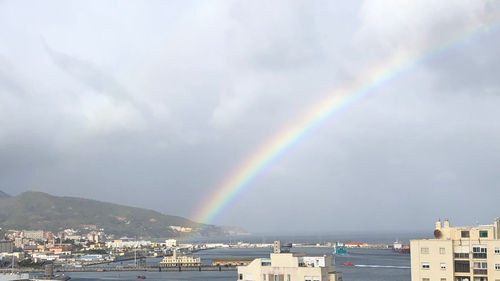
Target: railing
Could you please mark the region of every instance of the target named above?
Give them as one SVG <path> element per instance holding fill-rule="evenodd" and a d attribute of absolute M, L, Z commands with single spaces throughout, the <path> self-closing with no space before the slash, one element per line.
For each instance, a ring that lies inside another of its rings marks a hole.
<path fill-rule="evenodd" d="M 487 257 L 487 253 L 473 253 L 473 258 L 475 258 L 486 259 Z"/>
<path fill-rule="evenodd" d="M 454 253 L 454 257 L 457 258 L 461 258 L 468 259 L 469 257 L 469 253 Z"/>
<path fill-rule="evenodd" d="M 475 274 L 487 275 L 487 269 L 474 269 L 473 272 Z"/>

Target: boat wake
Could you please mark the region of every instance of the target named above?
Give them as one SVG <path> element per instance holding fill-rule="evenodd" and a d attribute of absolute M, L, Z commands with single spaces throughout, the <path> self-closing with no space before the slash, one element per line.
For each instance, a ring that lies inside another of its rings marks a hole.
<path fill-rule="evenodd" d="M 354 266 L 359 267 L 376 268 L 389 268 L 406 269 L 410 269 L 410 266 L 400 266 L 384 265 L 356 265 Z"/>

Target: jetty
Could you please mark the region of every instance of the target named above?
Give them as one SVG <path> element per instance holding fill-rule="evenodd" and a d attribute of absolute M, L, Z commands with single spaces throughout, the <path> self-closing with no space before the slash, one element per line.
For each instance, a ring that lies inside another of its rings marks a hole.
<path fill-rule="evenodd" d="M 118 272 L 132 271 L 161 272 L 182 272 L 205 271 L 236 271 L 238 267 L 234 266 L 217 266 L 203 265 L 201 266 L 161 267 L 145 266 L 126 266 L 104 267 L 63 267 L 54 268 L 55 272 Z M 25 273 L 38 273 L 43 272 L 43 269 L 37 268 L 19 268 L 15 271 Z"/>

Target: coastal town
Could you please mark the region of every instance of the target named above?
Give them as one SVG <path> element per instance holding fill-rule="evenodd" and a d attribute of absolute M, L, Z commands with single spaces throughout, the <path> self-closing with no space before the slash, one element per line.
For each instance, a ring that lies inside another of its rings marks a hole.
<path fill-rule="evenodd" d="M 45 273 L 44 280 L 68 280 L 70 272 L 139 271 L 143 272 L 196 271 L 236 271 L 237 280 L 285 280 L 334 281 L 342 281 L 344 275 L 341 269 L 378 267 L 375 265 L 360 265 L 348 261 L 339 263 L 339 259 L 350 256 L 351 251 L 360 254 L 364 251 L 390 251 L 397 255 L 405 255 L 410 262 L 411 267 L 387 265 L 380 265 L 386 268 L 411 269 L 411 281 L 449 280 L 466 281 L 480 281 L 495 280 L 500 277 L 500 261 L 498 257 L 500 250 L 500 218 L 496 218 L 492 224 L 463 227 L 453 227 L 449 220 L 436 221 L 432 238 L 411 240 L 410 246 L 397 242 L 391 244 L 371 244 L 363 242 L 291 243 L 277 241 L 270 243 L 183 243 L 172 237 L 160 242 L 142 239 L 135 239 L 124 237 L 116 238 L 93 225 L 85 225 L 80 229 L 69 229 L 56 233 L 40 230 L 4 230 L 4 240 L 0 240 L 0 276 L 6 280 L 40 280 L 27 274 Z M 267 256 L 257 257 L 218 257 L 204 263 L 195 255 L 201 251 L 215 249 L 239 249 L 248 251 L 259 248 L 268 250 Z M 332 251 L 330 254 L 307 254 L 308 249 Z M 140 274 L 136 278 L 147 279 L 146 275 Z M 146 263 L 147 259 L 155 259 L 155 263 Z M 63 273 L 56 276 L 54 272 Z M 257 279 L 252 276 L 263 276 Z"/>
<path fill-rule="evenodd" d="M 119 237 L 105 233 L 104 229 L 99 228 L 95 225 L 83 225 L 78 229 L 68 229 L 55 233 L 44 230 L 5 230 L 3 238 L 0 242 L 0 263 L 4 269 L 13 267 L 22 271 L 38 271 L 47 263 L 53 264 L 57 270 L 71 271 L 83 270 L 90 266 L 120 262 L 123 269 L 123 262 L 127 262 L 125 267 L 140 267 L 145 265 L 145 258 L 163 258 L 155 267 L 162 268 L 202 266 L 200 259 L 187 256 L 202 250 L 221 248 L 272 248 L 274 243 L 248 243 L 244 242 L 226 243 L 185 243 L 173 238 L 160 241 L 156 239 L 151 240 L 126 237 Z M 401 243 L 387 244 L 370 244 L 362 242 L 341 242 L 342 248 L 358 248 L 391 249 L 397 250 L 401 247 Z M 211 266 L 221 266 L 234 268 L 238 265 L 247 264 L 252 260 L 242 259 L 219 258 L 212 261 Z M 292 245 L 295 247 L 331 247 L 338 246 L 340 242 L 329 242 L 327 243 L 298 243 Z"/>

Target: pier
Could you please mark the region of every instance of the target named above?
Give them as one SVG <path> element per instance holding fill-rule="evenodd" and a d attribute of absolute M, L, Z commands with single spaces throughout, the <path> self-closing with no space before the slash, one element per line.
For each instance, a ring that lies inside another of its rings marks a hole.
<path fill-rule="evenodd" d="M 141 266 L 136 267 L 134 266 L 127 266 L 105 267 L 76 267 L 54 268 L 54 272 L 65 272 L 63 273 L 72 272 L 121 272 L 127 271 L 168 272 L 177 272 L 208 271 L 236 271 L 238 267 L 234 266 L 210 266 L 201 266 L 179 267 L 163 267 Z M 15 270 L 16 272 L 29 273 L 38 273 L 43 272 L 43 269 L 33 268 L 20 268 Z"/>

